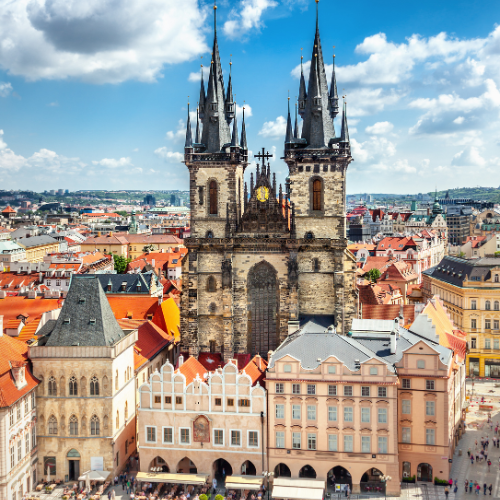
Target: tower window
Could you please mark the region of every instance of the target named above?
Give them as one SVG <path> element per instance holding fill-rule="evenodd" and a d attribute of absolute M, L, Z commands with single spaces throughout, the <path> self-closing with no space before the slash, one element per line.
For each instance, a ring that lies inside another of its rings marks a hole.
<path fill-rule="evenodd" d="M 216 290 L 216 280 L 214 276 L 209 276 L 207 284 L 207 291 L 210 292 L 215 292 Z"/>
<path fill-rule="evenodd" d="M 217 183 L 215 180 L 211 180 L 209 188 L 210 192 L 210 209 L 209 214 L 212 215 L 217 215 L 218 213 L 218 200 Z"/>
<path fill-rule="evenodd" d="M 313 259 L 313 271 L 315 272 L 319 272 L 320 270 L 320 266 L 319 259 Z"/>
<path fill-rule="evenodd" d="M 322 202 L 321 204 L 322 192 L 322 181 L 319 179 L 317 179 L 313 181 L 313 210 L 315 211 L 319 211 L 323 208 L 321 208 Z"/>

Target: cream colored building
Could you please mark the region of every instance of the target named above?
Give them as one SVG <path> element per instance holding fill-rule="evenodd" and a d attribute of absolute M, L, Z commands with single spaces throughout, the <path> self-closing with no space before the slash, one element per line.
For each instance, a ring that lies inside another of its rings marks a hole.
<path fill-rule="evenodd" d="M 38 382 L 32 374 L 26 358 L 28 346 L 23 342 L 3 334 L 2 317 L 0 316 L 0 379 L 0 498 L 4 500 L 21 500 L 23 494 L 32 489 L 33 484 L 37 481 L 36 466 L 38 458 L 35 424 L 36 420 L 36 400 L 35 393 Z"/>
<path fill-rule="evenodd" d="M 39 451 L 38 478 L 46 477 L 50 469 L 51 477 L 69 481 L 77 479 L 82 472 L 91 469 L 102 469 L 115 473 L 123 468 L 129 456 L 135 452 L 135 432 L 136 428 L 135 401 L 134 346 L 138 335 L 137 330 L 122 330 L 116 320 L 96 275 L 75 275 L 58 319 L 47 323 L 38 333 L 38 342 L 29 348 L 29 355 L 32 361 L 35 375 L 41 382 L 38 391 L 38 413 L 37 430 Z"/>
<path fill-rule="evenodd" d="M 191 472 L 206 473 L 213 477 L 219 477 L 224 469 L 227 475 L 261 475 L 266 466 L 266 392 L 259 382 L 263 377 L 266 362 L 257 356 L 240 372 L 234 359 L 230 361 L 222 368 L 218 368 L 213 371 L 207 370 L 196 358 L 190 357 L 184 362 L 181 355 L 177 371 L 169 361 L 150 376 L 149 383 L 140 386 L 139 424 L 141 471 L 148 472 L 152 468 L 160 467 L 166 472 Z"/>
<path fill-rule="evenodd" d="M 51 253 L 59 253 L 59 242 L 55 239 L 48 235 L 40 235 L 38 236 L 25 237 L 17 240 L 17 243 L 26 250 L 26 261 L 31 263 L 42 262 L 45 256 Z"/>

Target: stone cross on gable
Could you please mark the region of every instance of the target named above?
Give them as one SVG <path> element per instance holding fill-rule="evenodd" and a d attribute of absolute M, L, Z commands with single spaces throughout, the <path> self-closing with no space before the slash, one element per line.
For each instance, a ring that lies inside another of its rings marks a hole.
<path fill-rule="evenodd" d="M 261 153 L 254 155 L 255 158 L 262 159 L 262 167 L 265 168 L 265 160 L 273 157 L 273 155 L 265 152 L 265 148 L 262 148 L 262 153 Z"/>

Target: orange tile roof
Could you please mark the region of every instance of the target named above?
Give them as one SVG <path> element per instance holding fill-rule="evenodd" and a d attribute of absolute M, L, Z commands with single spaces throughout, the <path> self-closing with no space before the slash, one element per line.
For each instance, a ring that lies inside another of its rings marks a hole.
<path fill-rule="evenodd" d="M 4 321 L 4 329 L 14 329 L 18 328 L 22 320 L 18 319 L 12 319 L 10 320 L 9 320 L 5 323 Z"/>
<path fill-rule="evenodd" d="M 175 337 L 176 342 L 180 342 L 180 310 L 173 298 L 168 298 L 162 302 L 162 304 L 157 308 L 152 321 L 164 331 Z"/>
<path fill-rule="evenodd" d="M 363 304 L 361 310 L 363 319 L 395 320 L 401 313 L 403 316 L 405 325 L 414 321 L 415 317 L 415 305 L 385 304 Z"/>
<path fill-rule="evenodd" d="M 245 373 L 251 377 L 252 381 L 252 385 L 255 385 L 258 381 L 262 386 L 265 376 L 265 372 L 268 365 L 267 361 L 262 358 L 257 354 L 244 368 Z"/>
<path fill-rule="evenodd" d="M 60 308 L 61 303 L 60 303 L 55 299 L 47 299 L 38 297 L 34 299 L 26 297 L 7 297 L 0 300 L 0 315 L 4 315 L 4 323 L 11 319 L 15 319 L 21 314 L 24 316 L 29 318 L 28 321 L 32 321 L 40 318 L 45 312 Z"/>
<path fill-rule="evenodd" d="M 16 337 L 20 340 L 25 342 L 34 338 L 36 339 L 37 337 L 35 333 L 41 320 L 41 318 L 39 318 L 26 324 L 21 331 L 18 337 Z"/>
<path fill-rule="evenodd" d="M 3 354 L 0 357 L 0 407 L 5 407 L 10 406 L 27 393 L 37 386 L 39 382 L 31 373 L 28 360 L 28 348 L 25 343 L 7 335 L 4 335 L 0 337 L 0 352 Z M 11 371 L 11 364 L 15 366 L 20 366 L 25 365 L 25 376 L 27 383 L 25 387 L 19 390 L 15 386 Z"/>
<path fill-rule="evenodd" d="M 188 385 L 196 378 L 197 374 L 201 380 L 205 380 L 204 376 L 207 371 L 205 367 L 194 357 L 189 357 L 176 371 L 176 373 L 182 373 L 186 378 L 186 385 Z"/>
<path fill-rule="evenodd" d="M 2 209 L 2 213 L 16 213 L 16 212 L 11 206 L 7 206 L 3 211 Z"/>
<path fill-rule="evenodd" d="M 138 339 L 135 345 L 134 358 L 134 369 L 136 370 L 172 342 L 174 338 L 166 333 L 151 321 L 122 319 L 117 321 L 122 329 L 138 329 Z"/>
<path fill-rule="evenodd" d="M 126 318 L 131 315 L 133 319 L 148 319 L 148 315 L 154 315 L 156 311 L 159 307 L 158 302 L 158 298 L 152 297 L 133 297 L 123 295 L 125 296 L 109 296 L 107 297 L 116 319 L 121 319 Z M 161 329 L 162 325 L 157 323 Z"/>

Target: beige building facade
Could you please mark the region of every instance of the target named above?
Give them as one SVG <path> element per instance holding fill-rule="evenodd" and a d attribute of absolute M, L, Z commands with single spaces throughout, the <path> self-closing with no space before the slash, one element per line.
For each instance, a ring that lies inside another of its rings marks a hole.
<path fill-rule="evenodd" d="M 140 386 L 139 424 L 141 471 L 146 472 L 158 468 L 170 473 L 206 473 L 212 478 L 220 478 L 224 469 L 226 475 L 261 475 L 266 466 L 266 391 L 256 379 L 262 378 L 265 368 L 265 361 L 259 358 L 260 368 L 252 360 L 244 370 L 239 370 L 236 361 L 230 361 L 223 367 L 210 372 L 193 356 L 184 362 L 181 355 L 179 362 L 180 366 L 176 371 L 169 361 L 150 376 L 148 383 Z"/>
<path fill-rule="evenodd" d="M 114 473 L 122 469 L 135 449 L 136 416 L 135 411 L 134 347 L 138 335 L 137 330 L 122 330 L 116 321 L 99 282 L 95 275 L 78 275 L 73 277 L 71 286 L 57 321 L 49 321 L 38 333 L 38 342 L 29 347 L 29 355 L 32 360 L 35 375 L 41 382 L 38 388 L 38 412 L 37 429 L 39 453 L 38 478 L 46 477 L 50 471 L 51 477 L 67 481 L 76 480 L 80 474 L 90 469 L 106 470 Z"/>

